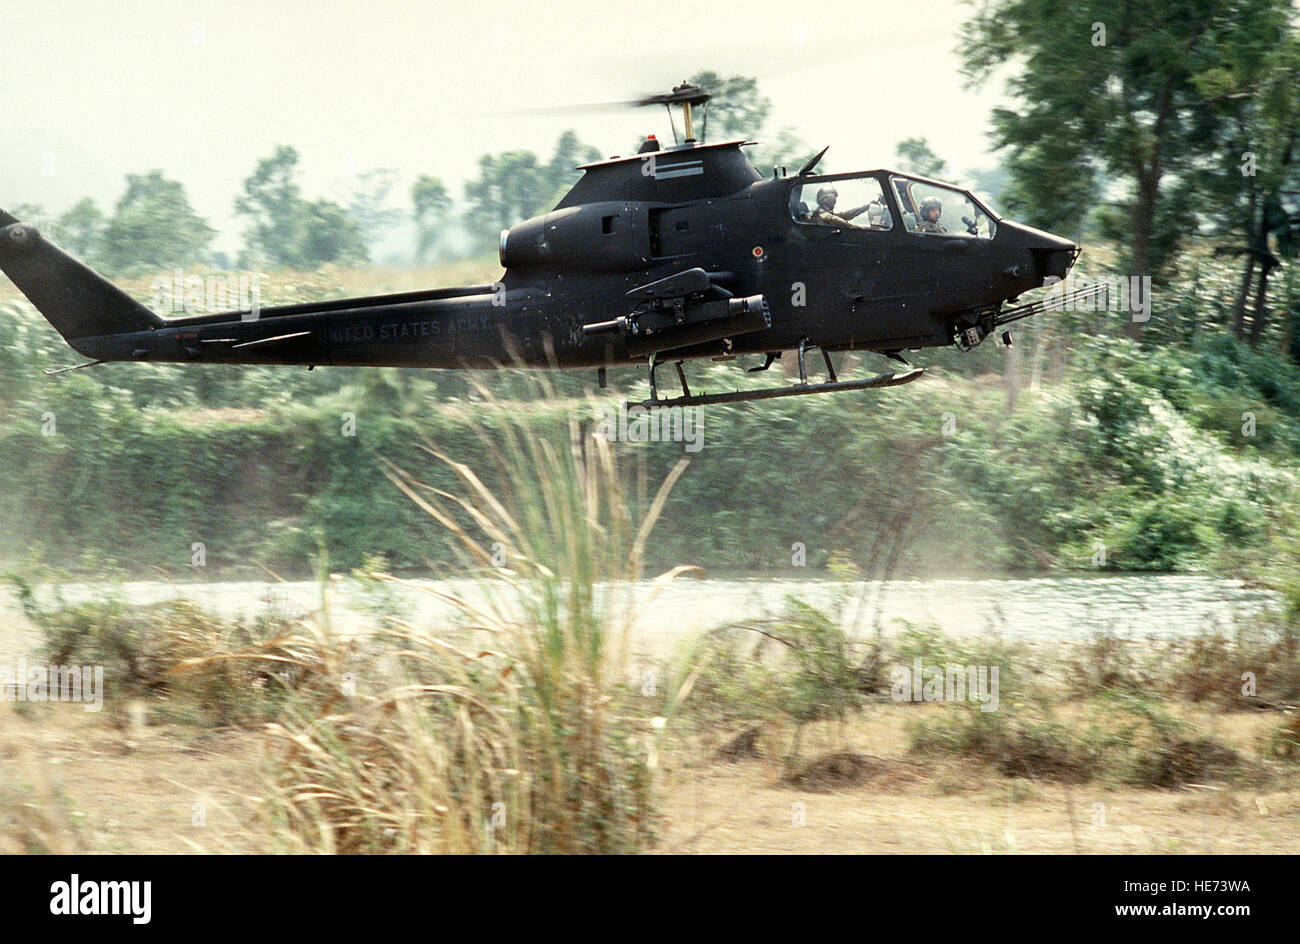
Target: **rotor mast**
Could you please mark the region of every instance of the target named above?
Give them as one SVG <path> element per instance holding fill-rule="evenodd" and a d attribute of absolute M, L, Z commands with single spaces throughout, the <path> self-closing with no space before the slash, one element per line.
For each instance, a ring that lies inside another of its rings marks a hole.
<path fill-rule="evenodd" d="M 684 125 L 684 143 L 690 145 L 696 142 L 694 126 L 694 108 L 708 103 L 711 94 L 695 84 L 684 82 L 674 87 L 671 93 L 649 97 L 634 103 L 640 105 L 662 104 L 668 110 L 670 121 L 676 134 L 675 125 L 672 121 L 672 105 L 681 105 Z"/>
<path fill-rule="evenodd" d="M 682 103 L 684 130 L 684 135 L 686 143 L 694 142 L 695 138 L 694 135 L 692 111 L 692 104 L 688 101 Z"/>

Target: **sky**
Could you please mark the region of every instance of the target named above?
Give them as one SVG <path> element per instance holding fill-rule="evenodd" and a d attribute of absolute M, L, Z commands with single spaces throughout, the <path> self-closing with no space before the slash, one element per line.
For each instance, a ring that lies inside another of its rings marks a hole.
<path fill-rule="evenodd" d="M 222 233 L 213 248 L 235 251 L 244 225 L 231 206 L 244 178 L 281 143 L 298 148 L 305 196 L 341 198 L 357 174 L 381 167 L 398 171 L 394 206 L 409 211 L 409 186 L 420 173 L 440 177 L 458 198 L 483 153 L 522 148 L 547 156 L 564 128 L 611 156 L 647 132 L 672 140 L 664 109 L 565 111 L 560 105 L 622 100 L 663 91 L 700 69 L 755 76 L 773 104 L 767 137 L 787 125 L 814 148 L 832 145 L 822 169 L 840 171 L 893 165 L 899 139 L 925 136 L 959 181 L 998 162 L 987 140 L 990 110 L 1001 100 L 1000 81 L 966 91 L 959 73 L 958 29 L 974 8 L 956 0 L 795 4 L 770 0 L 675 0 L 606 4 L 583 0 L 485 0 L 477 4 L 369 0 L 147 0 L 109 4 L 87 0 L 8 3 L 0 19 L 6 54 L 0 62 L 0 207 L 34 203 L 57 215 L 87 195 L 108 212 L 125 189 L 125 175 L 158 168 L 183 183 L 194 208 Z"/>

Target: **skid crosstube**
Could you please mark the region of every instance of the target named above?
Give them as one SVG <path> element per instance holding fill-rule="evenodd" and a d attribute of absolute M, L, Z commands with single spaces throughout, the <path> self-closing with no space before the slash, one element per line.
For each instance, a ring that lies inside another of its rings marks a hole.
<path fill-rule="evenodd" d="M 711 394 L 686 395 L 669 398 L 656 398 L 637 402 L 629 401 L 625 404 L 629 410 L 635 407 L 649 410 L 659 408 L 745 402 L 796 396 L 902 385 L 918 379 L 924 372 L 924 368 L 914 368 L 903 373 L 887 372 L 873 377 L 850 381 L 839 381 L 810 384 L 802 383 L 785 387 Z"/>

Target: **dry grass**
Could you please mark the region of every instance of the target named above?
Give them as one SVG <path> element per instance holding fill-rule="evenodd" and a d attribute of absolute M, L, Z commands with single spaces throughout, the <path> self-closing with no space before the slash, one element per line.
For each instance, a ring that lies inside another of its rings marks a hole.
<path fill-rule="evenodd" d="M 154 710 L 170 719 L 215 727 L 255 724 L 273 719 L 289 701 L 329 699 L 339 690 L 340 665 L 349 655 L 351 643 L 333 638 L 327 620 L 316 616 L 295 620 L 266 615 L 250 621 L 217 618 L 190 601 L 176 600 L 131 607 L 117 597 L 68 603 L 55 594 L 53 601 L 39 601 L 28 586 L 19 584 L 25 615 L 44 631 L 46 655 L 51 663 L 104 666 L 105 702 L 111 712 L 121 713 L 133 698 L 150 698 Z"/>
<path fill-rule="evenodd" d="M 573 420 L 558 420 L 539 436 L 536 422 L 525 429 L 506 416 L 484 440 L 498 464 L 494 490 L 474 471 L 428 445 L 429 454 L 453 471 L 460 487 L 455 493 L 428 486 L 408 470 L 389 468 L 392 482 L 447 530 L 466 567 L 478 575 L 475 598 L 445 596 L 462 615 L 463 626 L 432 632 L 390 619 L 386 635 L 394 645 L 394 675 L 376 695 L 360 693 L 331 711 L 295 714 L 272 729 L 288 750 L 270 813 L 278 835 L 288 848 L 335 852 L 633 852 L 653 843 L 656 828 L 650 760 L 655 731 L 632 711 L 625 691 L 627 635 L 645 601 L 633 596 L 645 543 L 681 465 L 640 514 L 624 492 L 610 443 L 584 434 Z"/>

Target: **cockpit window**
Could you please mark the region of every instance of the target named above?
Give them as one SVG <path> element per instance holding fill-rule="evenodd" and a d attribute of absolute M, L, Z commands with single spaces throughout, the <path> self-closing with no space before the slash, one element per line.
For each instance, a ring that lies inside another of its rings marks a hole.
<path fill-rule="evenodd" d="M 866 176 L 796 185 L 792 188 L 790 202 L 791 215 L 798 222 L 819 225 L 887 231 L 893 227 L 893 221 L 879 183 L 875 177 Z"/>
<path fill-rule="evenodd" d="M 988 239 L 994 238 L 997 222 L 966 193 L 956 189 L 893 176 L 890 181 L 895 189 L 903 215 L 903 225 L 910 231 L 925 235 L 944 235 Z"/>

